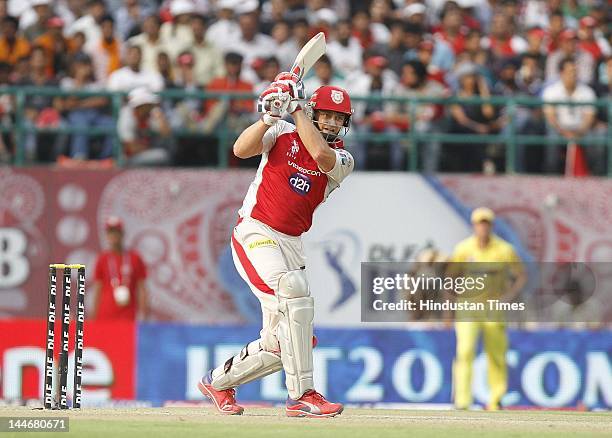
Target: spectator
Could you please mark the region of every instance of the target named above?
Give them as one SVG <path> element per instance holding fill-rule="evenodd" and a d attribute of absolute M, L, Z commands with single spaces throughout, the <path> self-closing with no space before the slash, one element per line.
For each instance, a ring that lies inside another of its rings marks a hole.
<path fill-rule="evenodd" d="M 68 71 L 68 60 L 71 49 L 71 44 L 69 40 L 63 36 L 63 21 L 60 17 L 54 16 L 47 21 L 47 31 L 38 37 L 34 42 L 34 44 L 45 49 L 47 60 L 46 68 L 48 76 L 63 76 Z"/>
<path fill-rule="evenodd" d="M 174 128 L 185 127 L 191 129 L 195 129 L 195 124 L 200 121 L 199 111 L 201 106 L 201 100 L 193 98 L 186 98 L 175 101 L 170 98 L 167 107 L 164 105 L 165 113 L 170 115 L 171 124 Z M 195 71 L 195 59 L 193 55 L 190 51 L 186 51 L 179 54 L 176 64 L 177 66 L 173 86 L 167 84 L 167 88 L 177 87 L 187 92 L 195 92 L 200 90 Z"/>
<path fill-rule="evenodd" d="M 566 29 L 566 25 L 564 15 L 558 10 L 554 10 L 550 15 L 549 21 L 549 25 L 547 39 L 547 49 L 548 53 L 551 53 L 558 49 L 559 44 L 561 37 L 562 32 Z"/>
<path fill-rule="evenodd" d="M 411 103 L 390 102 L 386 104 L 385 109 L 389 122 L 396 126 L 401 131 L 412 129 L 420 134 L 441 132 L 440 124 L 443 113 L 443 106 L 429 103 L 414 104 L 414 126 L 410 124 Z M 392 93 L 393 97 L 400 97 L 409 99 L 423 97 L 444 97 L 447 93 L 444 87 L 437 81 L 428 79 L 426 66 L 419 61 L 414 60 L 406 62 L 402 68 L 401 80 L 395 87 Z M 440 152 L 440 143 L 436 141 L 424 141 L 419 144 L 421 151 L 418 156 L 423 157 L 423 171 L 429 173 L 436 172 L 438 168 Z"/>
<path fill-rule="evenodd" d="M 273 56 L 266 59 L 257 59 L 253 62 L 262 64 L 257 68 L 253 67 L 257 72 L 258 80 L 255 84 L 253 90 L 254 94 L 259 95 L 273 82 L 277 75 L 281 72 L 278 60 L 276 57 Z"/>
<path fill-rule="evenodd" d="M 507 58 L 500 64 L 500 68 L 497 74 L 498 79 L 493 87 L 494 94 L 508 96 L 514 96 L 519 94 L 519 87 L 516 81 L 516 77 L 518 70 L 518 60 L 513 58 Z"/>
<path fill-rule="evenodd" d="M 477 104 L 473 103 L 456 103 L 449 106 L 451 118 L 449 132 L 465 134 L 496 134 L 502 126 L 502 121 L 499 117 L 498 111 L 490 104 L 486 103 Z M 484 77 L 479 74 L 476 65 L 464 63 L 458 67 L 455 73 L 459 84 L 456 96 L 462 98 L 479 97 L 486 98 L 490 96 L 489 88 Z M 486 158 L 485 145 L 469 143 L 449 146 L 453 152 L 448 155 L 458 158 L 449 163 L 450 170 L 459 171 L 482 171 Z"/>
<path fill-rule="evenodd" d="M 545 0 L 526 0 L 524 3 L 524 7 L 521 16 L 521 21 L 524 27 L 528 29 L 541 26 L 545 28 L 550 25 L 550 14 L 551 10 L 548 3 L 552 3 Z M 560 14 L 562 19 L 564 17 Z"/>
<path fill-rule="evenodd" d="M 438 69 L 442 70 L 443 72 L 447 72 L 451 70 L 455 62 L 455 56 L 451 46 L 447 42 L 442 40 L 438 38 L 434 38 L 432 41 L 434 42 L 433 49 L 431 56 L 431 60 L 430 64 Z M 421 41 L 421 36 L 419 36 L 419 41 Z"/>
<path fill-rule="evenodd" d="M 76 20 L 66 29 L 65 35 L 69 37 L 78 32 L 82 32 L 86 38 L 86 45 L 94 44 L 100 40 L 101 34 L 100 21 L 107 13 L 105 2 L 102 0 L 90 0 L 87 7 L 87 14 L 82 16 Z"/>
<path fill-rule="evenodd" d="M 538 97 L 543 87 L 544 79 L 544 73 L 541 67 L 540 58 L 539 56 L 527 53 L 521 57 L 521 64 L 516 77 L 516 81 L 520 91 L 523 94 L 532 97 Z"/>
<path fill-rule="evenodd" d="M 136 46 L 131 46 L 127 48 L 125 58 L 125 66 L 113 72 L 108 79 L 107 88 L 111 91 L 128 91 L 140 87 L 145 87 L 154 92 L 161 91 L 164 87 L 164 79 L 156 70 L 147 70 L 141 69 L 141 49 Z"/>
<path fill-rule="evenodd" d="M 159 53 L 157 59 L 157 69 L 159 73 L 163 79 L 164 84 L 163 88 L 175 88 L 173 65 L 167 52 L 163 51 Z"/>
<path fill-rule="evenodd" d="M 322 85 L 333 85 L 346 88 L 346 84 L 343 77 L 333 68 L 331 61 L 327 55 L 323 55 L 313 66 L 314 74 L 305 80 L 304 79 L 304 84 L 307 96 L 309 96 Z"/>
<path fill-rule="evenodd" d="M 148 301 L 145 283 L 147 275 L 146 267 L 139 253 L 135 250 L 126 249 L 124 241 L 124 225 L 120 218 L 112 216 L 106 219 L 105 224 L 106 238 L 108 249 L 103 251 L 99 254 L 96 262 L 94 274 L 93 301 L 89 317 L 96 320 L 146 320 L 148 316 Z"/>
<path fill-rule="evenodd" d="M 358 40 L 362 48 L 366 50 L 373 46 L 377 41 L 374 40 L 374 36 L 371 30 L 370 25 L 370 16 L 366 11 L 362 10 L 353 14 L 352 19 L 352 33 L 354 37 Z"/>
<path fill-rule="evenodd" d="M 25 78 L 29 76 L 30 61 L 31 57 L 31 52 L 30 55 L 20 57 L 15 65 L 11 74 L 10 80 L 11 84 L 15 84 L 16 85 L 22 82 Z"/>
<path fill-rule="evenodd" d="M 135 166 L 144 165 L 152 166 L 170 164 L 170 155 L 168 151 L 170 147 L 170 136 L 171 132 L 170 125 L 165 115 L 159 106 L 160 101 L 158 96 L 145 87 L 138 87 L 129 92 L 127 104 L 121 108 L 117 125 L 118 133 L 123 148 L 123 152 L 127 158 L 127 164 Z"/>
<path fill-rule="evenodd" d="M 401 73 L 403 62 L 403 56 L 407 50 L 404 40 L 405 39 L 404 24 L 400 21 L 395 21 L 390 24 L 389 38 L 386 43 L 377 44 L 374 48 L 375 52 L 383 56 L 389 60 L 389 67 L 397 76 L 401 75 Z"/>
<path fill-rule="evenodd" d="M 161 23 L 159 17 L 156 15 L 149 15 L 144 21 L 142 27 L 142 33 L 132 37 L 128 40 L 128 44 L 132 46 L 136 46 L 140 47 L 142 55 L 141 67 L 145 70 L 157 71 L 157 62 L 158 56 L 161 51 L 165 51 L 165 46 L 160 37 L 160 27 Z"/>
<path fill-rule="evenodd" d="M 376 44 L 385 44 L 389 42 L 390 36 L 390 30 L 388 26 L 391 16 L 390 0 L 373 0 L 370 5 L 369 13 L 371 18 L 370 29 L 372 33 L 373 39 Z"/>
<path fill-rule="evenodd" d="M 579 20 L 580 27 L 578 31 L 578 35 L 580 40 L 579 45 L 580 49 L 591 54 L 591 55 L 597 64 L 605 57 L 611 54 L 610 44 L 606 40 L 606 39 L 600 36 L 596 36 L 595 32 L 597 23 L 593 17 L 589 16 L 585 16 Z"/>
<path fill-rule="evenodd" d="M 76 32 L 73 36 L 68 39 L 69 40 L 68 44 L 69 48 L 68 65 L 70 65 L 73 57 L 77 54 L 86 52 L 86 38 L 83 32 Z"/>
<path fill-rule="evenodd" d="M 556 137 L 561 136 L 565 141 L 573 143 L 590 133 L 595 120 L 595 108 L 590 105 L 579 106 L 559 105 L 545 105 L 544 112 L 548 126 L 550 137 Z M 596 97 L 594 92 L 590 87 L 579 82 L 577 61 L 572 58 L 563 58 L 559 64 L 559 70 L 560 80 L 550 85 L 544 89 L 542 97 L 545 102 L 567 101 L 585 103 L 591 103 L 595 101 Z M 563 148 L 557 145 L 548 144 L 546 150 L 545 170 L 550 173 L 555 173 L 559 171 L 559 154 Z M 600 148 L 596 146 L 589 146 L 586 151 L 596 164 L 598 160 L 602 162 Z"/>
<path fill-rule="evenodd" d="M 347 78 L 348 93 L 355 96 L 388 97 L 392 96 L 397 80 L 394 74 L 387 69 L 388 63 L 384 57 L 375 55 L 368 57 L 364 65 L 365 71 L 351 76 Z M 396 131 L 394 126 L 388 124 L 384 110 L 384 102 L 377 100 L 364 102 L 358 102 L 354 104 L 353 126 L 360 135 L 371 132 Z M 361 139 L 348 143 L 352 145 L 351 153 L 354 157 L 356 167 L 362 169 L 366 167 L 367 157 L 366 142 Z M 389 164 L 392 169 L 399 170 L 402 166 L 403 146 L 394 141 L 390 146 Z"/>
<path fill-rule="evenodd" d="M 527 48 L 524 54 L 525 56 L 529 56 L 536 61 L 539 70 L 544 72 L 546 64 L 546 54 L 547 52 L 544 44 L 545 40 L 546 32 L 542 29 L 538 27 L 531 29 L 527 31 Z"/>
<path fill-rule="evenodd" d="M 200 15 L 194 15 L 191 22 L 193 31 L 193 35 L 194 41 L 190 51 L 193 55 L 195 61 L 194 70 L 197 83 L 201 86 L 206 86 L 212 79 L 223 75 L 223 59 L 219 50 L 212 44 L 206 40 L 206 19 Z"/>
<path fill-rule="evenodd" d="M 312 20 L 310 28 L 312 34 L 316 34 L 322 32 L 326 35 L 330 35 L 333 29 L 338 21 L 338 16 L 336 12 L 329 8 L 319 8 L 312 16 Z"/>
<path fill-rule="evenodd" d="M 540 65 L 538 56 L 527 53 L 521 57 L 519 69 L 516 73 L 515 78 L 516 84 L 518 88 L 517 94 L 532 97 L 539 97 L 543 88 L 544 80 L 544 72 Z M 514 124 L 518 133 L 525 135 L 535 135 L 546 136 L 546 131 L 543 113 L 541 107 L 523 107 L 519 106 L 516 111 Z M 515 157 L 515 169 L 520 172 L 542 172 L 542 158 L 541 149 L 520 144 L 516 148 L 517 155 Z M 508 125 L 503 129 L 511 129 L 512 127 Z"/>
<path fill-rule="evenodd" d="M 72 0 L 68 1 L 62 2 L 57 2 L 55 9 L 58 16 L 61 17 L 65 24 L 65 30 L 70 29 L 73 23 L 87 12 L 87 0 Z M 70 37 L 74 35 L 66 35 Z"/>
<path fill-rule="evenodd" d="M 90 152 L 90 136 L 85 133 L 77 133 L 72 135 L 69 154 L 72 159 L 107 158 L 113 156 L 113 137 L 110 133 L 114 126 L 114 119 L 108 114 L 109 108 L 109 98 L 98 96 L 83 97 L 69 96 L 63 101 L 63 110 L 67 112 L 66 116 L 68 123 L 72 126 L 82 128 L 105 128 L 109 129 L 109 134 L 104 136 L 103 146 L 98 154 L 94 157 Z M 75 56 L 71 68 L 71 76 L 62 79 L 59 86 L 66 91 L 103 91 L 102 87 L 96 80 L 91 58 L 82 53 Z"/>
<path fill-rule="evenodd" d="M 413 60 L 418 60 L 427 68 L 428 79 L 430 79 L 439 82 L 441 85 L 446 86 L 446 76 L 444 71 L 432 64 L 435 47 L 435 42 L 429 39 L 422 41 L 419 43 L 416 56 Z"/>
<path fill-rule="evenodd" d="M 338 70 L 346 77 L 361 70 L 362 62 L 363 49 L 358 39 L 352 36 L 351 22 L 343 19 L 337 25 L 334 39 L 327 44 L 327 54 L 330 58 Z"/>
<path fill-rule="evenodd" d="M 170 12 L 172 16 L 172 21 L 164 23 L 160 29 L 160 37 L 163 44 L 171 59 L 176 59 L 177 55 L 184 50 L 189 49 L 193 43 L 193 33 L 191 25 L 191 18 L 196 12 L 194 4 L 189 0 L 173 0 L 170 5 Z"/>
<path fill-rule="evenodd" d="M 286 1 L 282 0 L 271 0 L 262 4 L 262 8 L 260 28 L 262 32 L 271 36 L 273 28 L 274 28 L 278 22 L 283 22 L 287 19 L 288 11 L 288 5 Z"/>
<path fill-rule="evenodd" d="M 483 46 L 491 51 L 494 61 L 516 56 L 524 52 L 527 48 L 527 42 L 521 37 L 514 34 L 515 29 L 510 17 L 501 13 L 496 13 L 492 19 L 491 28 L 489 36 L 484 39 Z"/>
<path fill-rule="evenodd" d="M 596 94 L 599 99 L 609 98 L 612 94 L 612 55 L 609 55 L 601 64 L 601 73 L 598 81 L 593 87 Z M 597 131 L 604 131 L 608 129 L 607 124 L 609 119 L 608 116 L 609 107 L 599 107 L 597 113 Z"/>
<path fill-rule="evenodd" d="M 176 64 L 177 66 L 177 72 L 174 78 L 174 82 L 177 87 L 182 88 L 188 91 L 198 90 L 199 86 L 196 76 L 194 67 L 195 65 L 195 58 L 192 52 L 188 51 L 184 51 L 178 56 Z"/>
<path fill-rule="evenodd" d="M 30 4 L 33 8 L 36 14 L 36 22 L 28 26 L 24 31 L 24 35 L 27 40 L 32 42 L 47 31 L 47 22 L 53 16 L 52 1 L 50 0 L 31 0 Z"/>
<path fill-rule="evenodd" d="M 206 119 L 205 132 L 212 132 L 221 122 L 226 116 L 229 126 L 236 132 L 243 129 L 252 122 L 254 107 L 253 101 L 249 99 L 243 100 L 238 100 L 234 99 L 228 104 L 223 101 L 211 100 L 206 101 L 204 105 L 204 111 Z M 229 52 L 225 57 L 224 61 L 226 74 L 224 76 L 213 79 L 206 87 L 206 91 L 220 91 L 232 93 L 253 93 L 253 84 L 245 81 L 241 80 L 241 76 L 243 57 L 239 53 Z"/>
<path fill-rule="evenodd" d="M 547 57 L 546 70 L 546 81 L 550 83 L 557 80 L 559 76 L 558 66 L 560 65 L 560 61 L 569 57 L 574 58 L 578 67 L 578 81 L 585 83 L 591 83 L 594 77 L 594 73 L 595 67 L 594 60 L 590 53 L 583 50 L 578 47 L 578 40 L 577 33 L 571 29 L 565 29 L 560 36 L 559 49 L 554 52 Z"/>
<path fill-rule="evenodd" d="M 463 17 L 460 9 L 456 8 L 445 8 L 441 17 L 441 29 L 433 35 L 435 37 L 446 42 L 450 45 L 456 56 L 464 51 L 466 38 L 467 29 L 463 23 Z"/>
<path fill-rule="evenodd" d="M 299 19 L 290 23 L 286 22 L 278 22 L 272 31 L 272 36 L 278 48 L 276 53 L 280 63 L 282 71 L 286 71 L 290 69 L 296 56 L 301 48 L 306 44 L 309 39 L 309 27 L 306 19 Z"/>
<path fill-rule="evenodd" d="M 29 42 L 24 38 L 17 35 L 17 33 L 19 22 L 17 18 L 11 16 L 7 16 L 2 19 L 2 35 L 0 39 L 0 62 L 5 62 L 13 66 L 16 64 L 18 59 L 28 55 L 31 48 Z"/>
<path fill-rule="evenodd" d="M 422 3 L 411 3 L 404 7 L 404 8 L 401 12 L 401 18 L 408 24 L 416 26 L 419 26 L 423 28 L 427 28 L 427 7 Z"/>
<path fill-rule="evenodd" d="M 291 30 L 288 22 L 280 21 L 281 22 L 276 22 L 272 29 L 271 34 L 278 48 L 276 52 L 276 56 L 279 60 L 282 71 L 288 71 L 291 67 L 296 56 L 299 50 L 297 47 L 297 42 L 292 36 Z"/>
<path fill-rule="evenodd" d="M 116 37 L 115 30 L 114 20 L 111 15 L 106 15 L 100 19 L 101 38 L 96 42 L 89 46 L 88 54 L 93 58 L 96 79 L 104 84 L 113 72 L 117 70 L 121 67 L 121 62 L 122 42 Z"/>
<path fill-rule="evenodd" d="M 413 24 L 407 23 L 404 28 L 404 40 L 403 44 L 406 49 L 402 62 L 402 66 L 404 61 L 416 59 L 417 55 L 417 51 L 420 43 L 424 40 L 423 36 L 426 32 L 422 26 Z"/>
<path fill-rule="evenodd" d="M 60 118 L 58 111 L 61 107 L 61 99 L 42 94 L 28 94 L 24 106 L 25 124 L 30 127 L 59 126 Z M 16 85 L 20 86 L 57 87 L 58 81 L 47 75 L 47 61 L 45 49 L 35 45 L 30 53 L 28 71 Z M 41 135 L 30 132 L 26 135 L 25 146 L 25 153 L 28 160 L 37 159 L 47 161 L 54 161 L 61 146 L 59 136 L 53 136 L 45 142 L 40 141 Z M 53 145 L 49 148 L 45 146 Z"/>
<path fill-rule="evenodd" d="M 478 18 L 480 6 L 484 3 L 482 0 L 460 0 L 457 4 L 462 15 L 463 22 L 468 30 L 480 30 L 482 26 L 490 27 L 490 17 L 481 17 L 485 20 L 481 23 Z M 498 5 L 498 9 L 502 11 L 507 8 L 508 3 L 512 3 L 513 0 L 507 0 L 501 3 L 501 9 Z"/>
<path fill-rule="evenodd" d="M 218 0 L 216 4 L 217 10 L 217 18 L 207 31 L 206 38 L 211 44 L 215 45 L 224 53 L 230 49 L 233 42 L 239 38 L 240 32 L 240 28 L 234 17 L 235 17 L 234 10 L 240 1 L 237 0 Z"/>
<path fill-rule="evenodd" d="M 482 47 L 481 43 L 482 39 L 482 33 L 478 30 L 469 30 L 465 39 L 464 50 L 457 56 L 456 65 L 459 65 L 464 62 L 472 63 L 477 65 L 480 71 L 484 73 L 489 71 L 490 52 Z M 488 75 L 487 73 L 487 79 L 489 79 Z"/>
<path fill-rule="evenodd" d="M 156 13 L 155 8 L 147 7 L 152 5 L 142 4 L 137 0 L 124 0 L 120 8 L 115 12 L 114 16 L 117 30 L 117 34 L 122 41 L 125 41 L 134 36 L 140 33 L 144 19 Z"/>
<path fill-rule="evenodd" d="M 259 57 L 267 58 L 277 50 L 276 44 L 272 38 L 259 32 L 258 27 L 257 4 L 256 0 L 251 3 L 250 1 L 241 6 L 244 7 L 238 18 L 240 30 L 238 37 L 232 44 L 232 51 L 241 55 L 244 59 L 245 65 L 249 66 L 254 59 Z"/>

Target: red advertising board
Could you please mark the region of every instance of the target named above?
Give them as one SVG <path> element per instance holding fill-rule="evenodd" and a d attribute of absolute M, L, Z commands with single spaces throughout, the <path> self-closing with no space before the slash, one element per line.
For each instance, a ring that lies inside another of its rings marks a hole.
<path fill-rule="evenodd" d="M 99 403 L 109 400 L 134 399 L 136 367 L 135 356 L 135 326 L 134 322 L 114 321 L 86 321 L 84 328 L 84 348 L 83 358 L 85 371 L 82 382 L 84 403 Z M 29 320 L 15 319 L 0 321 L 0 373 L 3 377 L 0 385 L 0 399 L 10 400 L 43 399 L 46 331 L 46 320 Z M 74 322 L 71 327 L 69 351 L 69 394 L 72 394 L 72 383 L 74 327 Z M 56 341 L 55 349 L 56 355 L 60 347 Z M 55 339 L 60 339 L 58 332 Z"/>
<path fill-rule="evenodd" d="M 230 291 L 234 289 L 224 274 L 232 264 L 229 242 L 232 228 L 237 219 L 237 213 L 253 175 L 252 170 L 234 171 L 160 169 L 104 170 L 71 170 L 51 168 L 0 168 L 0 317 L 40 318 L 45 316 L 48 267 L 50 263 L 85 263 L 87 279 L 91 281 L 97 255 L 106 245 L 104 229 L 105 219 L 112 215 L 121 217 L 125 225 L 125 246 L 138 250 L 148 268 L 147 286 L 152 317 L 157 320 L 185 320 L 204 323 L 238 323 L 244 321 L 235 307 Z"/>

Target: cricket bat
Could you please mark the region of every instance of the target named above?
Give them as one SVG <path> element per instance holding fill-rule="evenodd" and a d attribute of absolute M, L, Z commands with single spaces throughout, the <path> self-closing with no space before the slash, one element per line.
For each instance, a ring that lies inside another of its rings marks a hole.
<path fill-rule="evenodd" d="M 292 73 L 296 75 L 300 80 L 304 77 L 317 61 L 326 51 L 326 44 L 325 37 L 323 32 L 320 32 L 309 40 L 299 52 L 290 71 Z M 286 102 L 279 100 L 274 100 L 269 107 L 271 114 L 279 116 L 282 112 L 281 109 Z M 263 106 L 262 101 L 257 103 L 258 112 L 262 112 Z M 301 94 L 294 97 L 302 100 L 305 96 L 302 88 Z"/>
<path fill-rule="evenodd" d="M 299 52 L 290 71 L 292 73 L 297 75 L 301 80 L 316 62 L 326 51 L 326 44 L 325 37 L 323 32 L 320 32 L 309 40 Z"/>

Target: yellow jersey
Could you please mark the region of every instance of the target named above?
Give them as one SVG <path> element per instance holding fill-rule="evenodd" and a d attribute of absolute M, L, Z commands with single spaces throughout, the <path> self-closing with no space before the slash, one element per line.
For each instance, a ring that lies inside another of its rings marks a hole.
<path fill-rule="evenodd" d="M 481 248 L 478 244 L 478 239 L 474 236 L 469 237 L 457 244 L 450 259 L 451 265 L 450 270 L 453 274 L 468 277 L 479 277 L 483 279 L 485 285 L 484 290 L 487 298 L 498 298 L 505 293 L 511 275 L 517 276 L 524 270 L 520 258 L 511 244 L 492 234 L 487 247 Z"/>

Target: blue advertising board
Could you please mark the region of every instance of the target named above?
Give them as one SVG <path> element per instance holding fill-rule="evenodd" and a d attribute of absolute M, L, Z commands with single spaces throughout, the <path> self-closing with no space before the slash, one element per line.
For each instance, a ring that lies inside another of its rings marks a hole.
<path fill-rule="evenodd" d="M 315 386 L 330 399 L 347 403 L 451 403 L 452 383 L 452 366 L 455 348 L 454 331 L 448 330 L 315 329 L 319 342 L 314 351 Z M 510 348 L 508 352 L 509 388 L 503 403 L 508 406 L 612 408 L 612 331 L 577 331 L 563 330 L 534 332 L 509 330 Z M 138 326 L 138 347 L 137 398 L 159 404 L 169 400 L 195 400 L 203 398 L 196 388 L 197 381 L 208 369 L 222 363 L 249 341 L 258 337 L 258 329 L 254 327 L 219 327 L 145 323 Z M 279 402 L 286 398 L 282 373 L 278 373 L 239 388 L 238 398 L 243 401 Z M 487 400 L 486 355 L 479 351 L 474 363 L 473 391 L 476 403 L 485 404 Z"/>

